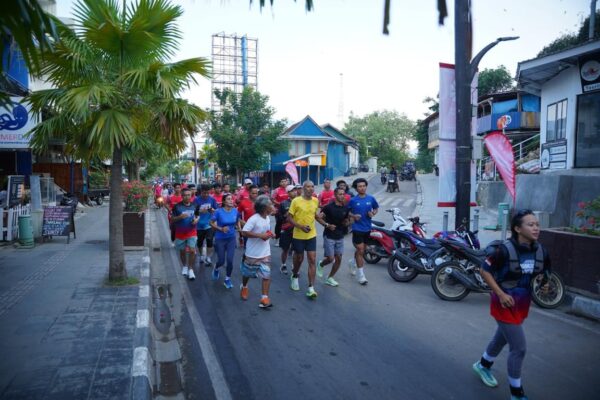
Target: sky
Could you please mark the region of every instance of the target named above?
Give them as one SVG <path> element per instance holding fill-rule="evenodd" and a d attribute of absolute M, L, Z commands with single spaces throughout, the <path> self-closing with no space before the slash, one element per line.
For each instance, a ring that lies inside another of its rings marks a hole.
<path fill-rule="evenodd" d="M 261 10 L 256 0 L 250 5 L 248 0 L 171 0 L 184 8 L 184 15 L 177 21 L 183 35 L 175 60 L 197 57 L 211 58 L 212 35 L 223 32 L 258 39 L 258 90 L 270 98 L 269 103 L 276 111 L 275 117 L 293 123 L 309 115 L 319 124 L 331 123 L 341 128 L 352 112 L 356 117 L 384 109 L 400 112 L 414 120 L 419 119 L 428 111 L 423 99 L 428 96 L 436 97 L 439 87 L 439 62 L 454 63 L 454 0 L 447 0 L 449 15 L 442 27 L 437 24 L 437 0 L 392 0 L 390 31 L 389 37 L 382 34 L 384 0 L 314 0 L 315 10 L 306 13 L 304 0 L 276 0 Z M 562 34 L 575 31 L 590 12 L 590 0 L 472 0 L 472 9 L 474 37 L 473 54 L 497 38 L 503 36 L 520 36 L 520 40 L 501 43 L 486 54 L 480 64 L 480 70 L 505 65 L 514 76 L 518 62 L 534 58 L 543 47 Z M 210 80 L 200 78 L 198 84 L 187 91 L 184 97 L 202 107 L 210 108 Z M 57 0 L 57 16 L 72 16 L 73 0 Z M 343 110 L 343 122 L 339 117 L 340 103 Z"/>

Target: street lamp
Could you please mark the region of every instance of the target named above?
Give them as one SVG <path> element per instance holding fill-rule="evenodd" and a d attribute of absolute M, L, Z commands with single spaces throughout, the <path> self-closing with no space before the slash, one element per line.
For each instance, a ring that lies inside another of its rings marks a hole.
<path fill-rule="evenodd" d="M 520 37 L 501 37 L 484 47 L 473 59 L 469 61 L 471 50 L 465 46 L 471 43 L 471 37 L 470 4 L 469 0 L 455 0 L 455 77 L 456 99 L 456 186 L 455 229 L 462 225 L 469 229 L 470 219 L 471 168 L 472 154 L 471 121 L 472 117 L 471 98 L 471 84 L 477 70 L 479 62 L 488 51 L 502 41 L 509 41 L 518 39 Z"/>

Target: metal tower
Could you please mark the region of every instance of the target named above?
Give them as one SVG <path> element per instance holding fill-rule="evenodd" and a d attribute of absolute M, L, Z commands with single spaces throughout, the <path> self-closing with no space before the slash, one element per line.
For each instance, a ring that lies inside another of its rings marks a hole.
<path fill-rule="evenodd" d="M 258 86 L 257 76 L 258 70 L 258 40 L 246 37 L 248 36 L 227 35 L 223 32 L 212 36 L 212 61 L 213 75 L 211 89 L 211 104 L 213 110 L 220 110 L 220 105 L 219 101 L 214 94 L 215 89 L 221 90 L 229 89 L 236 93 L 241 93 L 246 86 L 250 86 L 257 90 Z"/>

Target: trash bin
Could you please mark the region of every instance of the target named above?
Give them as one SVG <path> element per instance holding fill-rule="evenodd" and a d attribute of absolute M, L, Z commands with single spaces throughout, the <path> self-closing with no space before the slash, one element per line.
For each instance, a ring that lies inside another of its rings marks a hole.
<path fill-rule="evenodd" d="M 19 235 L 19 244 L 23 247 L 34 247 L 33 231 L 31 219 L 31 215 L 21 215 L 18 217 Z"/>
<path fill-rule="evenodd" d="M 503 222 L 504 215 L 503 211 L 506 210 L 510 213 L 510 205 L 507 203 L 498 203 L 498 220 L 497 225 L 499 229 L 502 226 Z"/>

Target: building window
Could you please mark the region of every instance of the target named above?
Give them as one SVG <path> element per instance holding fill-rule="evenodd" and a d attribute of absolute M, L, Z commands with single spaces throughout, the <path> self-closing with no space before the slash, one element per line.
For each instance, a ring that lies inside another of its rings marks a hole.
<path fill-rule="evenodd" d="M 600 154 L 600 92 L 578 95 L 577 114 L 576 149 L 575 154 L 575 167 L 600 167 L 600 159 L 597 154 Z"/>
<path fill-rule="evenodd" d="M 295 157 L 300 156 L 305 154 L 305 145 L 304 141 L 296 140 L 290 140 L 289 145 L 289 153 L 290 157 Z"/>
<path fill-rule="evenodd" d="M 548 105 L 547 110 L 546 135 L 546 142 L 555 141 L 566 137 L 567 104 L 567 99 Z"/>

